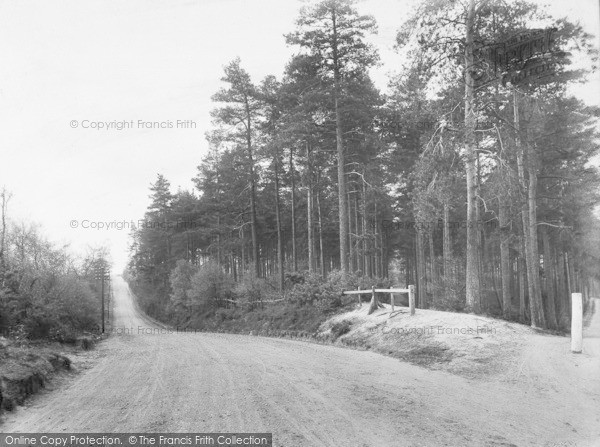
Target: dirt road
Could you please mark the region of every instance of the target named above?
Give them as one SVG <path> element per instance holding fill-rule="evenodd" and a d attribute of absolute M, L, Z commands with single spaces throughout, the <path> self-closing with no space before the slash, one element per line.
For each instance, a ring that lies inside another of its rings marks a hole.
<path fill-rule="evenodd" d="M 600 446 L 600 379 L 589 376 L 589 367 L 597 365 L 597 357 L 586 353 L 576 356 L 569 354 L 569 338 L 540 336 L 540 344 L 549 343 L 551 354 L 562 358 L 542 376 L 535 364 L 540 361 L 546 369 L 545 352 L 538 352 L 532 361 L 524 360 L 511 378 L 501 375 L 491 381 L 471 380 L 444 372 L 428 370 L 377 354 L 303 342 L 247 336 L 197 333 L 168 333 L 136 311 L 126 284 L 118 277 L 114 279 L 115 302 L 115 333 L 98 348 L 93 366 L 52 392 L 46 392 L 24 407 L 7 416 L 0 427 L 5 432 L 50 431 L 103 432 L 273 432 L 276 446 L 491 446 Z M 551 377 L 557 368 L 583 382 L 567 385 L 559 378 Z M 577 364 L 586 364 L 586 372 L 578 376 Z"/>

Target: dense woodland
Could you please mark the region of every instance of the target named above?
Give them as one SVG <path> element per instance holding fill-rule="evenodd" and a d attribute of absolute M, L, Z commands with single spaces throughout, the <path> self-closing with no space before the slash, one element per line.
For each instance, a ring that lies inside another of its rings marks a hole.
<path fill-rule="evenodd" d="M 570 323 L 570 292 L 594 293 L 600 270 L 600 225 L 596 211 L 599 199 L 597 110 L 568 95 L 568 85 L 586 80 L 589 73 L 575 62 L 595 69 L 594 38 L 569 21 L 550 17 L 535 5 L 524 1 L 426 0 L 398 30 L 396 47 L 407 56 L 401 73 L 390 79 L 388 91 L 379 91 L 369 77 L 369 70 L 381 62 L 368 37 L 378 30 L 374 18 L 359 13 L 353 0 L 324 0 L 301 8 L 296 26 L 284 39 L 297 50 L 280 79 L 273 76 L 253 81 L 239 58 L 224 66 L 223 88 L 214 93 L 213 128 L 207 136 L 208 150 L 197 168 L 194 191 L 172 191 L 168 180 L 159 174 L 151 189 L 145 225 L 132 232 L 131 258 L 127 273 L 149 313 L 162 318 L 178 318 L 216 308 L 252 306 L 259 302 L 280 300 L 307 305 L 338 299 L 343 287 L 377 284 L 416 285 L 418 307 L 460 310 L 501 316 L 542 328 L 567 329 Z M 497 66 L 489 61 L 490 47 L 535 29 L 552 30 L 552 46 L 524 63 L 545 61 L 553 68 L 550 76 L 517 82 L 512 64 Z"/>

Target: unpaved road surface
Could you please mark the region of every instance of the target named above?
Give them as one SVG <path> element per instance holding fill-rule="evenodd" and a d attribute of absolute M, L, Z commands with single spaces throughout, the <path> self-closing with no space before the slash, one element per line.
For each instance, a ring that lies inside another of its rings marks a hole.
<path fill-rule="evenodd" d="M 117 277 L 114 282 L 115 299 L 114 334 L 96 350 L 92 365 L 50 392 L 43 393 L 4 419 L 0 429 L 4 432 L 273 432 L 275 446 L 375 446 L 545 446 L 600 446 L 600 370 L 590 373 L 598 364 L 598 351 L 576 355 L 569 354 L 569 338 L 541 336 L 531 343 L 535 356 L 528 351 L 513 373 L 497 375 L 489 381 L 471 380 L 444 372 L 429 370 L 377 354 L 305 342 L 236 335 L 195 333 L 160 333 L 160 326 L 138 313 L 124 280 Z M 584 340 L 584 347 L 599 341 L 596 337 Z M 568 382 L 555 375 L 559 373 L 569 375 Z M 600 325 L 597 317 L 593 327 Z"/>

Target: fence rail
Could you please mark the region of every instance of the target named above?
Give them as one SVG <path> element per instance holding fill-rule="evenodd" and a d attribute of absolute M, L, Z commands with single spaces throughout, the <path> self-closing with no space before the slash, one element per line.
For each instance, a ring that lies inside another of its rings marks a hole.
<path fill-rule="evenodd" d="M 360 295 L 365 294 L 371 294 L 371 307 L 369 313 L 372 313 L 377 305 L 375 293 L 389 293 L 390 295 L 391 310 L 394 312 L 394 294 L 401 293 L 408 293 L 409 297 L 409 301 L 410 315 L 415 315 L 415 285 L 409 285 L 407 289 L 401 288 L 377 289 L 374 287 L 368 290 L 351 290 L 342 292 L 343 295 L 358 295 L 358 302 L 360 305 Z"/>

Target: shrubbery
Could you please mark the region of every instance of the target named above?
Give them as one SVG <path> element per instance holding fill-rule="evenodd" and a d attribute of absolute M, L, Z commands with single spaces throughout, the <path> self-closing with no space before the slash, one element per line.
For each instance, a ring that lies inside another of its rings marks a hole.
<path fill-rule="evenodd" d="M 231 278 L 223 272 L 222 268 L 213 262 L 208 262 L 197 268 L 197 270 L 191 278 L 191 286 L 187 295 L 192 310 L 203 310 L 215 306 L 224 305 L 224 301 L 233 299 L 233 282 Z"/>
<path fill-rule="evenodd" d="M 215 262 L 208 262 L 199 266 L 184 260 L 179 260 L 170 275 L 171 293 L 169 297 L 168 314 L 178 322 L 193 314 L 206 311 L 213 308 L 225 305 L 225 303 L 234 298 L 234 282 Z"/>
<path fill-rule="evenodd" d="M 351 330 L 352 324 L 349 320 L 343 320 L 337 322 L 332 325 L 331 330 L 332 335 L 336 338 L 338 338 L 343 335 L 347 334 Z"/>
<path fill-rule="evenodd" d="M 350 274 L 346 275 L 346 280 L 343 279 L 341 271 L 335 270 L 330 272 L 326 279 L 321 278 L 319 275 L 309 274 L 304 275 L 303 280 L 296 283 L 290 291 L 288 295 L 290 301 L 303 305 L 313 305 L 323 310 L 333 310 L 342 306 L 342 292 L 346 290 L 354 290 L 358 288 L 365 290 L 370 289 L 374 286 L 377 288 L 388 288 L 392 286 L 391 280 L 382 278 L 378 279 L 357 276 Z"/>
<path fill-rule="evenodd" d="M 178 260 L 175 268 L 171 271 L 170 276 L 171 293 L 170 296 L 170 313 L 179 313 L 188 311 L 190 306 L 189 292 L 192 286 L 192 278 L 197 271 L 197 267 L 191 263 L 185 260 Z"/>
<path fill-rule="evenodd" d="M 384 279 L 377 280 L 348 274 L 344 280 L 340 271 L 333 271 L 325 278 L 306 272 L 287 273 L 285 298 L 281 301 L 282 296 L 273 278 L 256 278 L 251 264 L 236 283 L 217 263 L 208 262 L 199 266 L 187 261 L 179 260 L 170 275 L 170 292 L 165 314 L 166 320 L 181 327 L 213 331 L 247 332 L 252 331 L 260 333 L 272 330 L 291 330 L 313 332 L 334 312 L 339 310 L 344 304 L 353 303 L 353 300 L 343 300 L 343 290 L 369 289 L 373 286 L 380 288 L 386 288 L 392 285 L 390 280 Z M 340 335 L 345 331 L 348 324 L 335 329 Z"/>
<path fill-rule="evenodd" d="M 241 305 L 248 306 L 252 308 L 263 301 L 270 301 L 281 298 L 276 287 L 271 284 L 267 279 L 261 278 L 257 278 L 253 271 L 252 266 L 245 274 L 241 280 L 235 284 L 234 293 L 236 301 Z"/>
<path fill-rule="evenodd" d="M 210 262 L 197 266 L 187 261 L 178 261 L 170 276 L 171 290 L 169 303 L 170 315 L 180 321 L 182 316 L 201 313 L 214 308 L 229 307 L 229 302 L 249 310 L 264 302 L 268 302 L 282 298 L 278 288 L 267 279 L 255 277 L 251 265 L 238 282 L 234 282 L 216 263 Z M 384 279 L 377 280 L 349 275 L 344 280 L 341 271 L 334 270 L 324 280 L 320 275 L 296 272 L 288 275 L 286 280 L 287 288 L 285 295 L 285 302 L 299 307 L 308 306 L 315 307 L 321 311 L 334 310 L 342 306 L 342 291 L 359 288 L 369 289 L 373 287 L 386 288 L 391 286 L 390 280 Z"/>
<path fill-rule="evenodd" d="M 248 333 L 252 332 L 257 335 L 263 334 L 265 335 L 273 331 L 285 331 L 315 333 L 323 322 L 328 318 L 327 314 L 315 307 L 305 306 L 298 306 L 289 302 L 281 302 L 262 307 L 256 306 L 251 309 L 246 306 L 234 308 L 219 308 L 193 316 L 182 326 L 186 328 L 209 331 L 220 331 L 238 333 Z"/>
<path fill-rule="evenodd" d="M 348 275 L 344 281 L 340 271 L 333 271 L 324 279 L 318 275 L 298 272 L 288 275 L 286 282 L 288 286 L 285 296 L 285 300 L 277 303 L 260 305 L 260 301 L 269 301 L 281 297 L 275 286 L 265 279 L 258 279 L 249 272 L 233 288 L 233 298 L 236 303 L 235 307 L 225 308 L 215 308 L 190 315 L 183 326 L 202 330 L 266 334 L 284 331 L 314 333 L 324 321 L 341 308 L 344 303 L 354 303 L 350 300 L 342 300 L 342 291 L 359 288 L 369 289 L 373 286 L 380 288 L 388 288 L 391 284 L 389 280 L 376 280 Z M 343 321 L 331 328 L 336 338 L 350 331 L 352 322 Z"/>
<path fill-rule="evenodd" d="M 44 338 L 67 342 L 72 342 L 84 332 L 93 332 L 99 330 L 101 318 L 100 287 L 96 278 L 99 267 L 108 272 L 107 250 L 102 248 L 91 250 L 86 257 L 80 260 L 72 256 L 63 248 L 56 248 L 39 233 L 36 225 L 12 225 L 7 228 L 4 247 L 0 252 L 0 334 L 18 338 Z"/>
<path fill-rule="evenodd" d="M 331 310 L 342 306 L 342 291 L 353 288 L 357 279 L 349 275 L 347 279 L 343 281 L 341 272 L 337 271 L 333 271 L 324 279 L 315 274 L 306 274 L 303 281 L 298 283 L 289 291 L 288 296 L 290 301 L 299 305 L 311 305 L 323 310 Z"/>
<path fill-rule="evenodd" d="M 7 335 L 31 338 L 48 338 L 66 342 L 72 342 L 79 332 L 97 330 L 100 317 L 99 300 L 92 291 L 88 282 L 71 273 L 27 272 L 11 270 L 4 273 L 4 286 L 0 292 L 0 330 Z"/>

